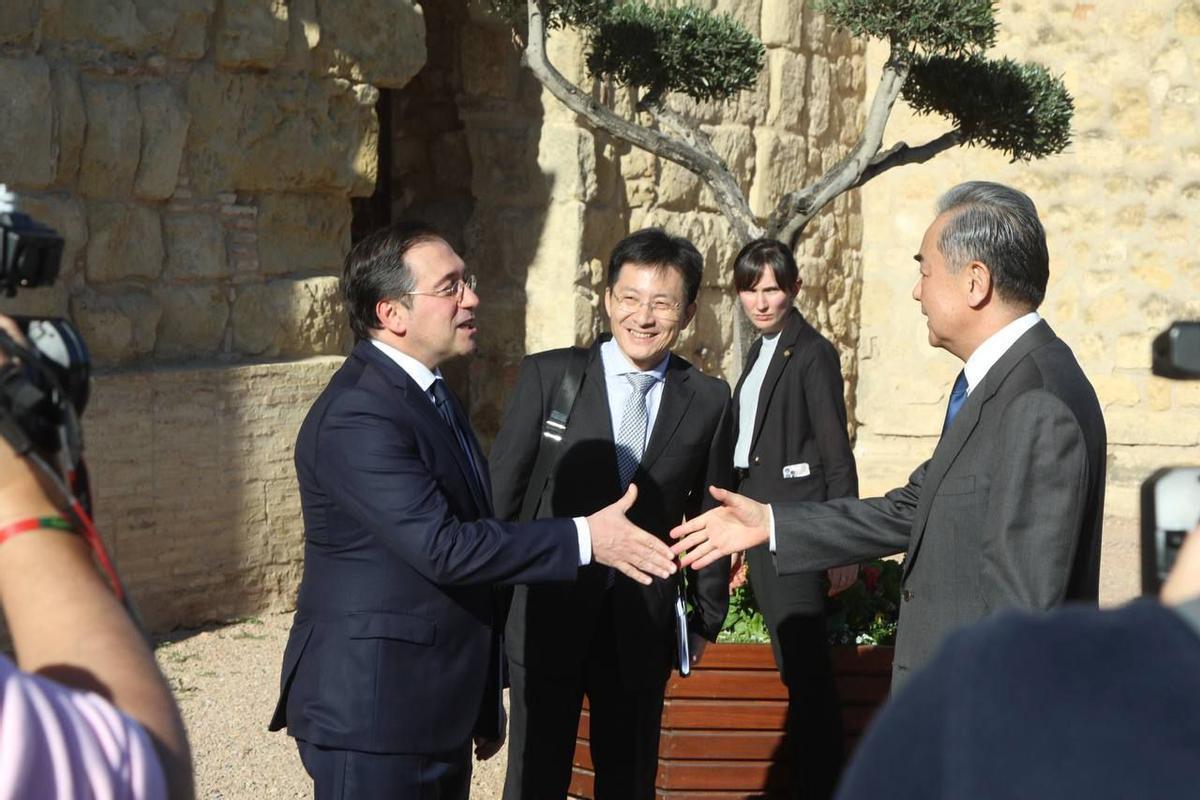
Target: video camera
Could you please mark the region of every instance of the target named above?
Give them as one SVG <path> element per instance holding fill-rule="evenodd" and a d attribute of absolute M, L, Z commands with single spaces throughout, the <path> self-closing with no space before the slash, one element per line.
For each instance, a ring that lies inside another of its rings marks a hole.
<path fill-rule="evenodd" d="M 21 456 L 34 452 L 59 459 L 60 474 L 68 478 L 78 470 L 82 453 L 81 431 L 78 420 L 88 401 L 91 362 L 84 340 L 75 327 L 66 319 L 12 316 L 28 342 L 26 347 L 7 335 L 0 335 L 0 348 L 7 357 L 0 371 L 0 433 Z M 52 229 L 19 212 L 0 213 L 0 289 L 10 298 L 22 287 L 52 286 L 58 275 L 64 242 Z"/>
<path fill-rule="evenodd" d="M 1171 569 L 1185 537 L 1200 521 L 1200 466 L 1163 468 L 1156 471 L 1141 485 L 1141 553 L 1143 594 L 1157 594 Z M 1179 380 L 1200 379 L 1200 321 L 1177 322 L 1155 338 L 1152 347 L 1152 372 L 1156 376 Z"/>

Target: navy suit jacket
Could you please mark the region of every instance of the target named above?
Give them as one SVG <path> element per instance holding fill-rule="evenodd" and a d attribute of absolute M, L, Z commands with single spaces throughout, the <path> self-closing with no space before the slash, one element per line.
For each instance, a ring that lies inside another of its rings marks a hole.
<path fill-rule="evenodd" d="M 559 518 L 516 525 L 492 520 L 486 462 L 472 433 L 467 434 L 486 483 L 472 481 L 470 463 L 431 401 L 406 372 L 371 343 L 360 341 L 308 413 L 298 435 L 295 457 L 305 528 L 305 559 L 295 618 L 284 656 L 280 696 L 270 729 L 287 726 L 290 735 L 321 746 L 385 753 L 442 753 L 464 746 L 472 736 L 498 734 L 500 642 L 493 584 L 572 580 L 578 572 L 579 549 L 574 523 Z"/>

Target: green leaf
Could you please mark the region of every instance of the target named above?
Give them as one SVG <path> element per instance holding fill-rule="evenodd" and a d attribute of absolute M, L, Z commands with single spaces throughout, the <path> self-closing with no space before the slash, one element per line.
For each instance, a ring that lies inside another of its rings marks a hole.
<path fill-rule="evenodd" d="M 818 6 L 835 24 L 857 36 L 872 36 L 901 46 L 907 50 L 932 54 L 963 55 L 984 50 L 994 44 L 997 26 L 995 21 L 994 0 L 820 0 Z"/>
<path fill-rule="evenodd" d="M 1007 153 L 1012 159 L 1026 161 L 1062 152 L 1070 143 L 1073 100 L 1062 81 L 1041 65 L 1015 62 L 1009 59 L 991 60 L 978 55 L 961 58 L 938 56 L 916 58 L 902 92 L 903 99 L 919 114 L 940 114 L 953 120 L 963 137 L 964 143 L 981 145 Z"/>
<path fill-rule="evenodd" d="M 593 77 L 609 77 L 621 84 L 663 93 L 679 92 L 697 101 L 721 100 L 754 85 L 762 69 L 765 51 L 761 42 L 728 15 L 716 15 L 691 5 L 659 7 L 642 2 L 624 2 L 598 18 L 589 31 L 587 65 Z"/>

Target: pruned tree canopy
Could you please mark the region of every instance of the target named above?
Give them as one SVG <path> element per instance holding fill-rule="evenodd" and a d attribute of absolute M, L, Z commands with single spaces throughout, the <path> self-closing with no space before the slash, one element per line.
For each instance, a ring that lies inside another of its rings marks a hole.
<path fill-rule="evenodd" d="M 836 197 L 897 166 L 923 162 L 956 145 L 983 146 L 1003 152 L 1015 160 L 1038 159 L 1060 152 L 1069 145 L 1073 102 L 1061 79 L 1040 65 L 989 59 L 985 53 L 996 41 L 995 0 L 816 0 L 835 28 L 888 42 L 890 51 L 857 142 L 840 162 L 807 187 L 794 187 L 766 221 L 755 217 L 739 185 L 698 125 L 665 105 L 668 95 L 681 95 L 699 102 L 726 99 L 753 85 L 762 71 L 765 50 L 761 42 L 730 16 L 711 13 L 685 2 L 637 0 L 489 0 L 493 8 L 525 31 L 524 63 L 551 93 L 599 129 L 691 170 L 711 188 L 720 208 L 744 241 L 766 234 L 794 242 L 809 221 Z M 592 76 L 632 89 L 639 109 L 648 113 L 654 124 L 646 127 L 620 117 L 562 76 L 549 60 L 544 47 L 548 29 L 574 28 L 584 36 L 587 68 Z M 915 145 L 901 142 L 883 150 L 883 135 L 894 104 L 900 97 L 918 113 L 946 118 L 948 129 L 935 139 Z"/>

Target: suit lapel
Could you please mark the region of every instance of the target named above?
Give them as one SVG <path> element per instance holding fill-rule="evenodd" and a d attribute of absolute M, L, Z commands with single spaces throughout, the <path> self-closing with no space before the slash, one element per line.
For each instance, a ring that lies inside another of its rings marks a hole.
<path fill-rule="evenodd" d="M 402 402 L 418 419 L 422 428 L 440 441 L 444 449 L 452 454 L 477 506 L 478 511 L 484 515 L 490 512 L 491 504 L 487 497 L 480 495 L 479 481 L 475 476 L 469 461 L 453 432 L 442 418 L 429 397 L 404 370 L 370 342 L 360 341 L 354 348 L 352 355 L 362 358 L 377 368 L 401 392 Z M 452 391 L 452 401 L 458 406 L 459 418 L 466 422 L 468 440 L 479 453 L 479 447 L 465 415 Z M 481 470 L 486 462 L 480 461 Z"/>
<path fill-rule="evenodd" d="M 671 354 L 657 414 L 648 444 L 641 460 L 641 467 L 648 470 L 666 448 L 685 414 L 693 396 L 693 391 L 688 385 L 688 365 L 673 354 Z"/>
<path fill-rule="evenodd" d="M 797 310 L 792 309 L 778 341 L 772 358 L 760 388 L 750 446 L 752 452 L 762 428 L 771 396 L 779 380 L 793 355 L 795 345 L 805 321 Z"/>
<path fill-rule="evenodd" d="M 1034 350 L 1054 340 L 1055 336 L 1045 320 L 1040 322 L 1020 337 L 988 371 L 978 387 L 972 391 L 958 413 L 949 431 L 939 440 L 929 464 L 922 486 L 920 500 L 914 516 L 912 536 L 904 567 L 905 577 L 910 571 L 925 530 L 933 500 L 941 483 L 978 424 L 984 407 L 996 393 L 1014 367 Z"/>

